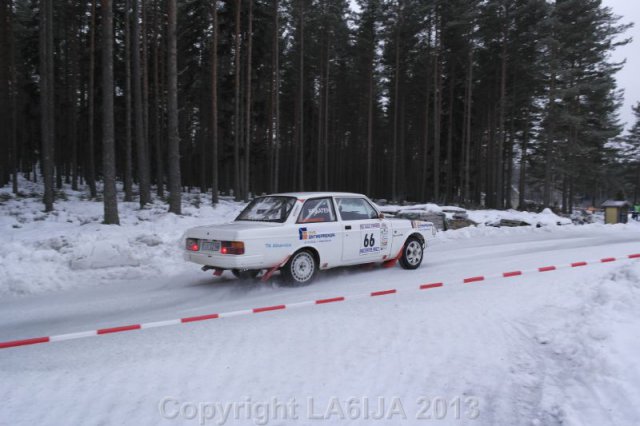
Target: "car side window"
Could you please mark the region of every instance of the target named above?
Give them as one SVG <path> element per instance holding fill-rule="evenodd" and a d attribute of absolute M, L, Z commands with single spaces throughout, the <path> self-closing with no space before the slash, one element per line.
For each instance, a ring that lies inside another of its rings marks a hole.
<path fill-rule="evenodd" d="M 332 201 L 330 198 L 319 198 L 317 199 L 310 199 L 305 202 L 298 218 L 298 223 L 314 223 L 331 222 L 336 221 L 336 216 Z"/>
<path fill-rule="evenodd" d="M 336 198 L 341 218 L 346 221 L 374 219 L 378 218 L 378 212 L 372 207 L 368 201 L 362 198 Z"/>

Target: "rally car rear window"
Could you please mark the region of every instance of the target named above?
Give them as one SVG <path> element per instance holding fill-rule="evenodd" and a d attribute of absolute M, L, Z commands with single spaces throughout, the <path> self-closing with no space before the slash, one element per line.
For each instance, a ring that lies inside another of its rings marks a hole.
<path fill-rule="evenodd" d="M 282 223 L 286 221 L 296 201 L 295 197 L 274 196 L 260 197 L 253 200 L 240 214 L 235 221 L 249 221 L 272 222 L 277 222 Z"/>

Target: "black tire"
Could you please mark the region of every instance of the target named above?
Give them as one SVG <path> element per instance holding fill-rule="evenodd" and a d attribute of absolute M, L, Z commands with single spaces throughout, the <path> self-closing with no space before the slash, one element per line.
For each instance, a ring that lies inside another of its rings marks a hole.
<path fill-rule="evenodd" d="M 310 284 L 316 276 L 318 269 L 318 262 L 314 254 L 309 250 L 301 250 L 293 254 L 281 270 L 281 273 L 285 283 L 292 286 L 304 286 Z"/>
<path fill-rule="evenodd" d="M 233 275 L 237 278 L 242 280 L 255 279 L 258 275 L 260 272 L 260 270 L 254 270 L 236 269 L 232 269 L 231 271 Z"/>
<path fill-rule="evenodd" d="M 410 236 L 405 243 L 400 261 L 400 264 L 403 269 L 414 270 L 420 267 L 424 256 L 424 245 L 421 240 L 414 236 Z"/>

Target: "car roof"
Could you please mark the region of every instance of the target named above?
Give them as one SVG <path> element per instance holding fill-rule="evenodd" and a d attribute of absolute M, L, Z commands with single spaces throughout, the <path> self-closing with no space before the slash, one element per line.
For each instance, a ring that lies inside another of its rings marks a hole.
<path fill-rule="evenodd" d="M 345 192 L 290 192 L 286 193 L 269 194 L 275 196 L 283 196 L 294 197 L 298 199 L 305 200 L 310 198 L 327 197 L 331 197 L 335 196 L 340 197 L 351 197 L 366 198 L 366 196 L 362 194 Z"/>

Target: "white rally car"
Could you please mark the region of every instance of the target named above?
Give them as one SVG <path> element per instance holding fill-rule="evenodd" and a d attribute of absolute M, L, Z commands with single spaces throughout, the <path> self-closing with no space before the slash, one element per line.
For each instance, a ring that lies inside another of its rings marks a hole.
<path fill-rule="evenodd" d="M 295 284 L 305 284 L 311 281 L 318 270 L 350 265 L 380 262 L 390 266 L 399 261 L 404 269 L 417 269 L 422 262 L 427 241 L 435 235 L 436 229 L 431 222 L 402 219 L 386 218 L 366 196 L 352 193 L 315 193 L 285 193 L 259 197 L 250 202 L 233 222 L 226 224 L 195 227 L 185 233 L 185 259 L 203 266 L 203 270 L 214 269 L 217 276 L 227 269 L 240 278 L 256 277 L 261 271 L 266 271 L 262 278 L 267 280 L 276 270 L 280 270 L 286 281 Z"/>

